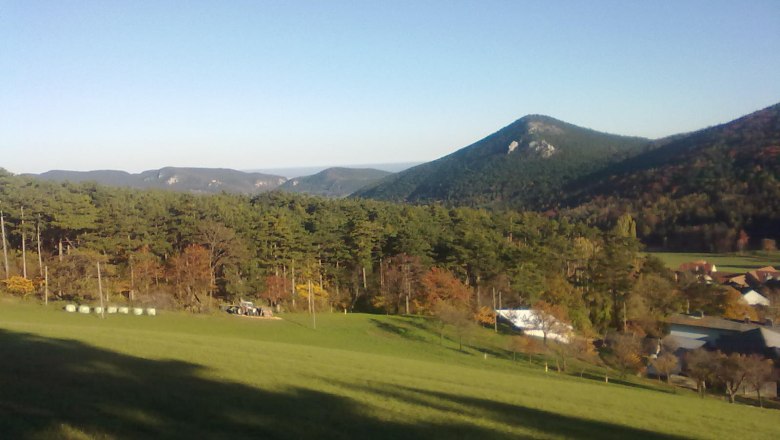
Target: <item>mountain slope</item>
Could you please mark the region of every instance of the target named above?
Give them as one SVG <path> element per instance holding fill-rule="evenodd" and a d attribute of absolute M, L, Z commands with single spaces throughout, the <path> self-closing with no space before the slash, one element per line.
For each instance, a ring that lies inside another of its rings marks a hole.
<path fill-rule="evenodd" d="M 355 196 L 388 200 L 416 202 L 444 201 L 449 203 L 482 206 L 506 206 L 515 208 L 542 209 L 556 206 L 561 197 L 564 184 L 637 153 L 650 142 L 646 139 L 607 134 L 579 127 L 546 116 L 532 115 L 520 119 L 484 139 L 442 158 L 410 169 L 384 179 L 377 184 L 358 191 Z"/>
<path fill-rule="evenodd" d="M 730 122 L 666 140 L 656 148 L 638 155 L 571 184 L 566 204 L 573 208 L 570 213 L 601 223 L 607 223 L 622 212 L 629 211 L 637 218 L 639 235 L 649 244 L 681 249 L 732 250 L 737 246 L 737 240 L 743 229 L 756 247 L 762 238 L 780 239 L 780 103 Z"/>
<path fill-rule="evenodd" d="M 231 169 L 211 168 L 190 168 L 167 167 L 157 170 L 150 170 L 137 174 L 132 174 L 122 171 L 106 170 L 82 172 L 78 171 L 53 170 L 37 175 L 28 175 L 42 180 L 80 182 L 93 181 L 103 185 L 146 189 L 153 188 L 200 193 L 216 193 L 224 191 L 234 193 L 251 194 L 275 189 L 287 180 L 283 177 L 257 173 L 247 173 Z"/>
<path fill-rule="evenodd" d="M 334 167 L 322 171 L 314 175 L 291 179 L 280 186 L 279 189 L 284 191 L 309 194 L 330 197 L 344 197 L 367 185 L 371 184 L 391 174 L 390 172 L 383 171 L 375 169 L 360 169 Z"/>

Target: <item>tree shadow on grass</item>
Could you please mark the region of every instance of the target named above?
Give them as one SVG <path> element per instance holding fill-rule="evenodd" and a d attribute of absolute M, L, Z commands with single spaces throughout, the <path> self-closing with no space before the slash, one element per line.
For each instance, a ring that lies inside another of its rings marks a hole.
<path fill-rule="evenodd" d="M 758 407 L 759 403 L 757 397 L 754 392 L 750 397 L 737 395 L 736 398 L 736 402 L 742 404 Z M 780 410 L 780 402 L 776 399 L 762 397 L 763 407 L 771 409 Z"/>
<path fill-rule="evenodd" d="M 373 318 L 372 317 L 369 321 L 379 329 L 383 331 L 391 334 L 396 335 L 408 340 L 422 342 L 426 342 L 425 338 L 419 335 L 413 333 L 409 328 L 399 325 L 388 322 L 383 321 Z"/>
<path fill-rule="evenodd" d="M 500 424 L 522 425 L 541 436 L 557 435 L 586 438 L 671 438 L 638 429 L 561 415 L 531 408 L 452 394 L 386 385 L 361 389 L 345 382 L 343 386 L 366 392 L 378 399 L 399 399 L 403 404 L 437 405 L 453 414 L 455 421 L 400 423 L 379 419 L 362 404 L 345 396 L 295 386 L 281 391 L 269 391 L 237 383 L 207 378 L 208 370 L 204 366 L 173 360 L 151 360 L 114 352 L 75 341 L 0 330 L 0 432 L 3 438 L 23 439 L 28 438 L 101 437 L 132 438 L 276 438 L 397 439 L 518 438 L 498 428 L 482 427 L 458 418 L 471 413 Z"/>
<path fill-rule="evenodd" d="M 464 347 L 468 348 L 483 355 L 486 354 L 492 358 L 508 360 L 512 360 L 512 354 L 509 350 L 504 350 L 494 347 L 475 345 L 477 344 L 468 344 L 464 343 Z"/>
<path fill-rule="evenodd" d="M 354 439 L 359 438 L 421 438 L 510 438 L 500 433 L 473 425 L 436 423 L 404 424 L 381 420 L 366 413 L 364 406 L 349 398 L 305 388 L 293 387 L 283 391 L 268 391 L 237 383 L 206 378 L 207 368 L 186 362 L 143 359 L 90 346 L 77 341 L 45 338 L 34 335 L 0 330 L 0 431 L 2 437 L 15 439 L 80 437 L 153 438 L 276 438 L 285 439 L 318 438 Z"/>
<path fill-rule="evenodd" d="M 376 385 L 359 388 L 363 391 L 384 395 L 386 397 L 408 403 L 414 403 L 439 410 L 489 419 L 494 422 L 509 426 L 521 426 L 539 433 L 539 436 L 561 436 L 567 438 L 592 438 L 621 440 L 626 439 L 683 439 L 687 437 L 654 432 L 637 428 L 560 414 L 520 405 L 516 405 L 503 402 L 390 384 Z M 340 383 L 344 387 L 355 388 L 354 384 Z"/>
<path fill-rule="evenodd" d="M 609 376 L 609 384 L 619 385 L 670 394 L 676 394 L 675 388 L 665 387 L 660 383 L 658 387 L 634 382 L 622 379 L 618 376 Z M 581 374 L 575 371 L 570 374 L 572 376 L 582 377 L 582 378 L 596 381 L 605 382 L 605 377 L 603 373 L 599 374 L 587 371 Z"/>
<path fill-rule="evenodd" d="M 430 318 L 423 317 L 418 315 L 406 315 L 402 316 L 391 316 L 390 319 L 400 324 L 406 325 L 417 328 L 422 331 L 434 334 L 438 334 L 437 330 L 431 325 Z"/>

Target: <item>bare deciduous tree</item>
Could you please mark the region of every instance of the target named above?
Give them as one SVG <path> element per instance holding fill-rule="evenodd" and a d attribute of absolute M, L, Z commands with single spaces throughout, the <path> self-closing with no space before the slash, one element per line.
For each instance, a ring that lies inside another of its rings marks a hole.
<path fill-rule="evenodd" d="M 686 371 L 690 377 L 696 380 L 697 391 L 702 398 L 706 388 L 706 383 L 714 378 L 717 357 L 715 354 L 702 348 L 700 348 L 687 353 L 685 357 Z"/>
<path fill-rule="evenodd" d="M 434 306 L 434 313 L 439 324 L 440 334 L 440 343 L 443 338 L 443 331 L 445 326 L 451 326 L 455 332 L 459 342 L 459 350 L 462 350 L 462 345 L 463 338 L 475 325 L 468 313 L 468 311 L 463 308 L 452 305 L 444 301 L 438 301 Z"/>
<path fill-rule="evenodd" d="M 773 379 L 774 375 L 772 361 L 759 355 L 754 354 L 743 358 L 743 366 L 746 373 L 745 381 L 753 387 L 756 392 L 760 407 L 763 407 L 763 403 L 761 393 L 761 388 Z"/>
<path fill-rule="evenodd" d="M 642 367 L 641 346 L 639 338 L 629 334 L 617 334 L 610 341 L 609 346 L 611 355 L 609 359 L 614 366 L 618 369 L 621 377 L 625 377 L 628 372 L 637 370 Z"/>
<path fill-rule="evenodd" d="M 672 353 L 667 351 L 662 353 L 655 359 L 650 362 L 651 364 L 658 374 L 659 381 L 662 375 L 666 377 L 666 382 L 669 383 L 671 374 L 678 366 L 679 362 L 677 356 Z"/>
<path fill-rule="evenodd" d="M 715 371 L 715 375 L 718 380 L 724 387 L 729 396 L 729 402 L 734 403 L 737 392 L 745 379 L 747 374 L 744 361 L 745 356 L 737 353 L 733 353 L 727 356 L 719 353 Z"/>
<path fill-rule="evenodd" d="M 524 320 L 526 325 L 534 329 L 542 332 L 544 345 L 546 346 L 548 337 L 552 334 L 560 335 L 567 339 L 572 327 L 568 323 L 568 317 L 565 309 L 561 306 L 557 305 L 553 305 L 543 301 L 539 301 L 534 306 L 531 313 L 526 316 Z"/>

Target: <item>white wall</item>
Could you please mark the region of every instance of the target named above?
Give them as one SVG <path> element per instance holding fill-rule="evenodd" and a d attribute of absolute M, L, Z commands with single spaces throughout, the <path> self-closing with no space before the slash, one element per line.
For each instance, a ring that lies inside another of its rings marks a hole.
<path fill-rule="evenodd" d="M 521 329 L 524 334 L 534 337 L 543 338 L 544 334 L 541 330 L 533 326 L 533 320 L 537 311 L 529 309 L 500 309 L 496 311 L 498 315 L 512 323 L 517 328 Z M 563 343 L 569 343 L 569 338 L 568 334 L 549 332 L 547 338 Z M 569 324 L 561 324 L 568 331 L 564 333 L 569 333 L 573 330 Z"/>

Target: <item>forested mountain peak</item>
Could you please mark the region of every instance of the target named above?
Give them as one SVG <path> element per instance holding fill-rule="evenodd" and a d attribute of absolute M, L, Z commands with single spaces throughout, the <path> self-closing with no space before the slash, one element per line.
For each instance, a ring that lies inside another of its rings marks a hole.
<path fill-rule="evenodd" d="M 777 157 L 778 153 L 778 144 L 777 139 L 780 132 L 780 103 L 726 123 L 703 129 L 690 133 L 672 136 L 655 142 L 657 148 L 652 148 L 630 159 L 606 169 L 605 173 L 626 175 L 636 172 L 666 165 L 674 165 L 679 168 L 683 168 L 692 163 L 697 164 L 698 169 L 704 165 L 704 156 L 715 151 L 723 152 L 731 159 L 743 158 L 748 160 Z M 626 188 L 612 187 L 612 191 Z"/>
<path fill-rule="evenodd" d="M 503 206 L 538 209 L 554 206 L 562 195 L 561 190 L 564 183 L 593 172 L 604 166 L 639 152 L 650 141 L 642 138 L 618 136 L 580 127 L 543 115 L 528 115 L 477 142 L 436 160 L 410 169 L 389 177 L 375 185 L 359 191 L 356 195 L 369 198 L 415 202 L 438 201 L 476 206 Z"/>

